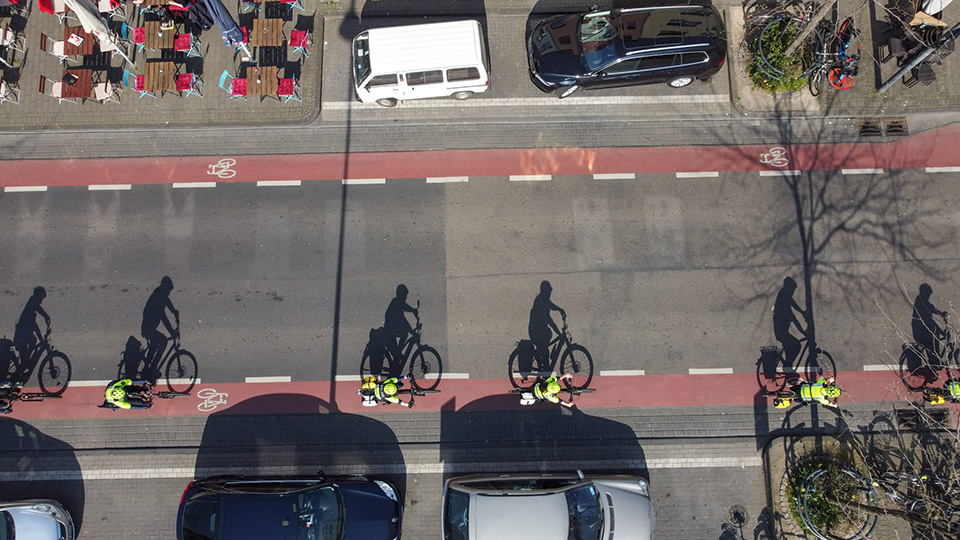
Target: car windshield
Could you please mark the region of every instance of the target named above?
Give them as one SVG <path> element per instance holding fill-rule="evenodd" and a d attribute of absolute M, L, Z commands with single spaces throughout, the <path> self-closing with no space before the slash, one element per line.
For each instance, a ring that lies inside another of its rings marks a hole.
<path fill-rule="evenodd" d="M 339 497 L 334 487 L 324 487 L 297 495 L 296 512 L 298 517 L 297 540 L 337 540 L 340 536 L 342 521 L 342 507 Z"/>
<path fill-rule="evenodd" d="M 354 73 L 354 81 L 357 86 L 364 82 L 371 72 L 369 53 L 370 53 L 369 44 L 369 35 L 365 32 L 356 37 L 354 41 L 354 63 L 353 67 Z"/>
<path fill-rule="evenodd" d="M 616 26 L 608 18 L 609 12 L 604 13 L 593 13 L 585 15 L 581 20 L 579 31 L 579 40 L 583 61 L 588 69 L 592 71 L 608 63 L 616 58 L 615 40 L 617 36 Z"/>
<path fill-rule="evenodd" d="M 198 496 L 188 501 L 184 509 L 183 526 L 183 540 L 218 540 L 220 532 L 220 496 L 215 494 Z"/>
<path fill-rule="evenodd" d="M 599 506 L 598 491 L 594 485 L 590 484 L 570 490 L 565 493 L 568 506 L 569 526 L 568 540 L 598 540 L 602 531 L 602 519 Z"/>
<path fill-rule="evenodd" d="M 9 513 L 5 511 L 0 511 L 0 540 L 14 540 L 14 525 L 13 520 Z"/>
<path fill-rule="evenodd" d="M 469 495 L 456 490 L 450 489 L 446 501 L 446 508 L 444 508 L 444 540 L 468 540 L 468 529 Z"/>

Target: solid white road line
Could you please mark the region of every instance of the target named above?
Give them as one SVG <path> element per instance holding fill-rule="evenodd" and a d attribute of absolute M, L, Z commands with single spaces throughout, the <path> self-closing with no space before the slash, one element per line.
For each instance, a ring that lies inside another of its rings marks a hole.
<path fill-rule="evenodd" d="M 758 174 L 762 177 L 768 177 L 799 176 L 803 171 L 795 170 L 761 170 Z"/>
<path fill-rule="evenodd" d="M 358 374 L 353 374 L 349 375 L 335 375 L 335 381 L 340 382 L 359 382 L 362 377 Z M 469 373 L 442 373 L 441 378 L 444 379 L 469 379 Z M 433 374 L 426 377 L 426 379 L 435 379 L 437 375 Z"/>
<path fill-rule="evenodd" d="M 104 387 L 111 382 L 114 382 L 111 380 L 71 380 L 69 383 L 69 387 Z"/>
<path fill-rule="evenodd" d="M 291 376 L 264 376 L 262 377 L 245 377 L 245 383 L 287 383 L 291 382 Z"/>
<path fill-rule="evenodd" d="M 636 173 L 603 173 L 601 174 L 593 174 L 593 178 L 596 180 L 605 180 L 628 179 L 636 179 Z"/>
<path fill-rule="evenodd" d="M 216 182 L 189 182 L 185 183 L 173 183 L 172 187 L 175 189 L 180 188 L 213 188 L 217 186 Z"/>
<path fill-rule="evenodd" d="M 687 371 L 692 375 L 701 375 L 724 374 L 733 374 L 733 368 L 691 368 Z"/>
<path fill-rule="evenodd" d="M 343 179 L 342 182 L 343 185 L 375 185 L 386 184 L 386 178 L 377 178 L 375 179 Z"/>
<path fill-rule="evenodd" d="M 960 172 L 960 167 L 956 166 L 949 166 L 947 167 L 926 167 L 925 171 L 929 173 L 943 173 L 956 172 Z"/>
<path fill-rule="evenodd" d="M 640 376 L 645 375 L 645 370 L 601 370 L 599 373 L 600 376 Z"/>
<path fill-rule="evenodd" d="M 719 172 L 677 172 L 676 175 L 677 178 L 712 178 L 719 177 Z"/>
<path fill-rule="evenodd" d="M 552 180 L 552 175 L 510 175 L 509 180 L 513 182 L 524 181 L 547 181 Z"/>
<path fill-rule="evenodd" d="M 297 180 L 287 180 L 283 181 L 258 181 L 256 185 L 259 187 L 295 187 L 301 185 L 301 181 Z"/>
<path fill-rule="evenodd" d="M 108 184 L 106 185 L 89 185 L 88 188 L 89 191 L 112 191 L 127 190 L 131 190 L 132 186 L 129 184 Z"/>
<path fill-rule="evenodd" d="M 469 177 L 465 176 L 459 176 L 455 177 L 430 177 L 426 178 L 426 183 L 464 183 L 469 181 Z"/>
<path fill-rule="evenodd" d="M 70 387 L 104 387 L 114 380 L 72 380 L 68 382 Z M 175 385 L 189 384 L 189 379 L 171 379 L 170 382 Z M 157 382 L 157 387 L 161 387 L 161 391 L 166 385 L 166 379 L 162 379 Z M 201 384 L 202 380 L 198 377 L 194 383 L 196 385 Z"/>
<path fill-rule="evenodd" d="M 4 188 L 4 192 L 43 192 L 47 191 L 47 186 L 9 186 Z"/>
<path fill-rule="evenodd" d="M 884 364 L 877 365 L 863 365 L 863 371 L 896 371 L 900 369 L 897 366 Z"/>
<path fill-rule="evenodd" d="M 884 170 L 882 169 L 874 169 L 867 168 L 863 169 L 841 169 L 841 173 L 844 175 L 851 175 L 874 174 L 882 174 Z"/>

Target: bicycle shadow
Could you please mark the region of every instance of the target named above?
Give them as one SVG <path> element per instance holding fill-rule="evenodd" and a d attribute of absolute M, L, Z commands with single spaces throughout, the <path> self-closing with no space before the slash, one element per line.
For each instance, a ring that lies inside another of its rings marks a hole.
<path fill-rule="evenodd" d="M 314 396 L 302 394 L 270 394 L 245 400 L 213 414 L 207 418 L 195 464 L 194 477 L 201 478 L 218 475 L 281 476 L 315 476 L 320 470 L 328 475 L 371 474 L 383 477 L 393 482 L 406 495 L 406 466 L 396 435 L 387 424 L 365 416 L 340 413 L 335 406 Z"/>
<path fill-rule="evenodd" d="M 2 419 L 0 423 L 0 450 L 0 479 L 4 500 L 51 499 L 59 501 L 70 513 L 77 533 L 82 529 L 85 503 L 85 492 L 81 469 L 74 448 L 65 442 L 45 434 L 26 422 L 12 419 Z"/>

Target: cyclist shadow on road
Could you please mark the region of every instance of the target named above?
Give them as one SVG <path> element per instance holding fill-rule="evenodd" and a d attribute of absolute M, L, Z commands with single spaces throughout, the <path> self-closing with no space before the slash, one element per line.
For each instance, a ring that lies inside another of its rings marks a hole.
<path fill-rule="evenodd" d="M 565 472 L 571 469 L 570 463 L 581 463 L 592 471 L 638 475 L 650 480 L 644 453 L 634 429 L 628 425 L 601 417 L 588 415 L 577 409 L 563 409 L 559 405 L 551 410 L 519 406 L 518 395 L 505 394 L 478 399 L 457 408 L 455 398 L 448 401 L 441 412 L 440 457 L 444 467 L 444 477 L 481 472 Z"/>
<path fill-rule="evenodd" d="M 51 499 L 59 501 L 70 513 L 77 533 L 82 529 L 85 500 L 85 490 L 80 467 L 74 448 L 65 442 L 45 434 L 26 422 L 12 419 L 5 419 L 0 422 L 0 445 L 4 450 L 0 468 L 11 478 L 18 478 L 13 481 L 3 481 L 0 485 L 5 500 Z M 92 533 L 91 537 L 100 536 Z"/>
<path fill-rule="evenodd" d="M 321 469 L 326 475 L 355 474 L 370 474 L 385 477 L 406 494 L 406 468 L 396 435 L 387 424 L 365 416 L 341 413 L 331 404 L 314 396 L 290 393 L 259 396 L 242 401 L 208 416 L 195 464 L 195 478 L 217 475 L 278 475 L 280 469 L 287 476 L 315 476 Z"/>

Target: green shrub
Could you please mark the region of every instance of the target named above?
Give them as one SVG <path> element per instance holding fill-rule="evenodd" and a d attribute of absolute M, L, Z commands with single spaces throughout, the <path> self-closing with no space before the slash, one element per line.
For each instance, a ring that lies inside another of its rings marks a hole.
<path fill-rule="evenodd" d="M 819 469 L 827 471 L 818 477 L 815 483 L 816 490 L 808 492 L 806 498 L 807 516 L 818 531 L 824 532 L 841 527 L 841 522 L 846 516 L 836 501 L 850 500 L 857 494 L 857 488 L 852 478 L 842 472 L 840 463 L 830 460 L 815 460 L 803 463 L 792 472 L 789 479 L 788 488 L 789 503 L 794 519 L 801 528 L 807 530 L 799 514 L 799 501 L 803 483 L 809 475 Z"/>
<path fill-rule="evenodd" d="M 766 32 L 756 38 L 751 46 L 753 61 L 748 65 L 747 72 L 756 87 L 771 92 L 790 92 L 800 90 L 805 82 L 805 78 L 801 78 L 803 74 L 803 54 L 806 47 L 800 46 L 792 57 L 783 54 L 799 33 L 800 29 L 795 22 L 785 19 L 773 23 Z M 760 54 L 760 46 L 770 65 L 766 67 L 767 74 L 761 68 L 762 58 Z M 778 74 L 770 66 L 783 72 L 776 78 L 770 76 Z"/>

